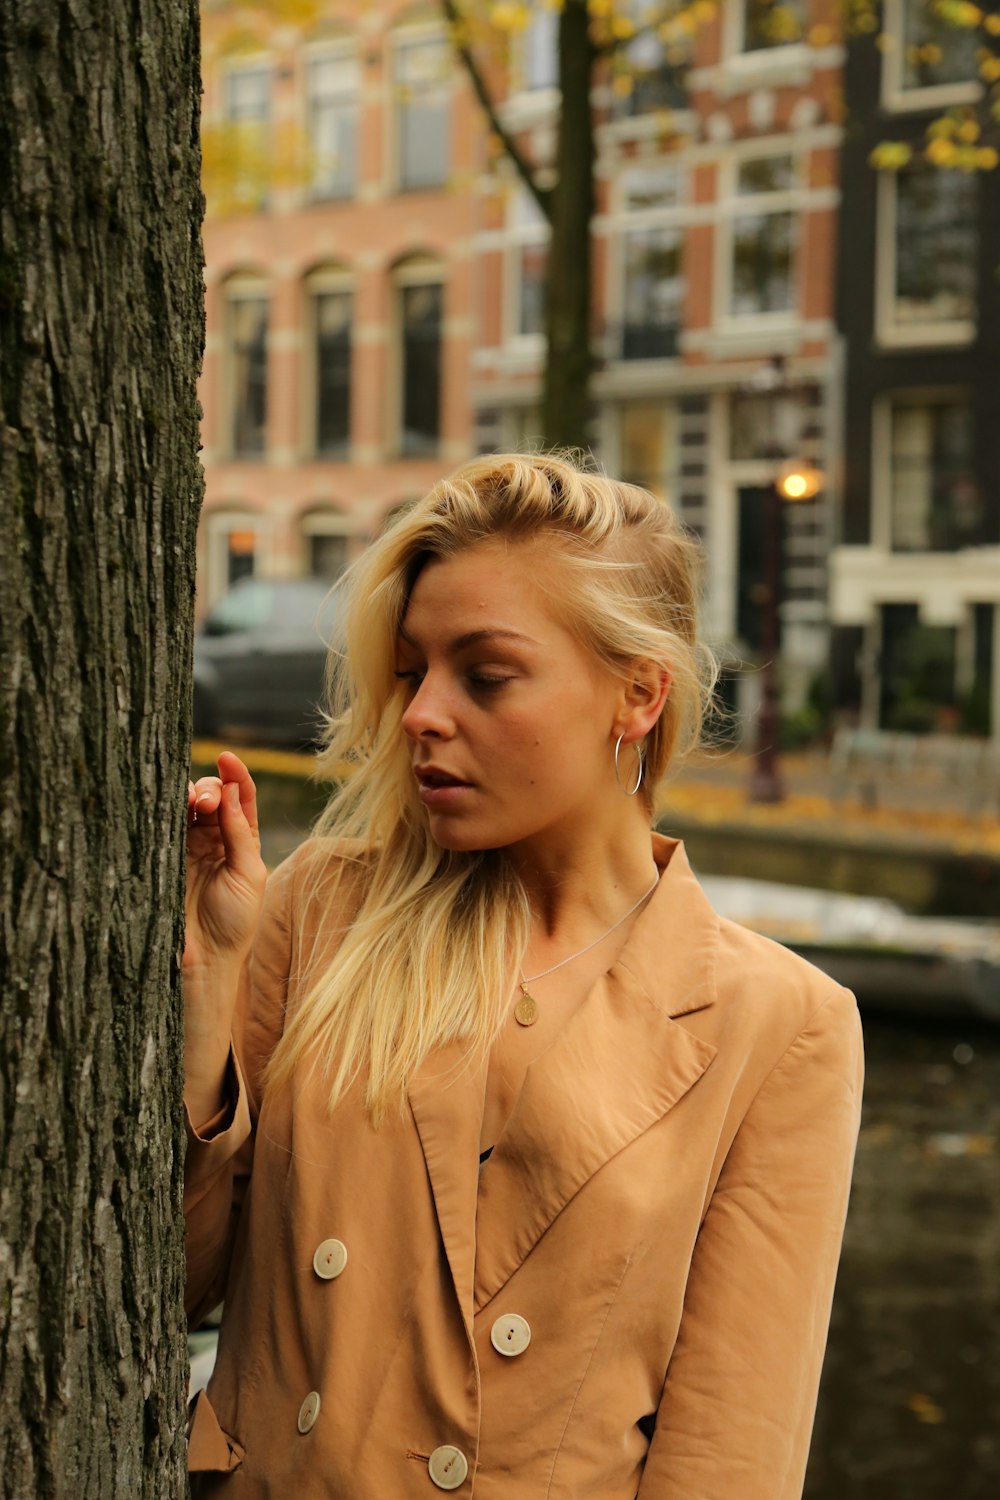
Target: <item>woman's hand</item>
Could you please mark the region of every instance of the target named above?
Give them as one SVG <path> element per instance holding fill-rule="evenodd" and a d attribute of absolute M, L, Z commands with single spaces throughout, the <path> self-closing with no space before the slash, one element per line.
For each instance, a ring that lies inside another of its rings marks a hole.
<path fill-rule="evenodd" d="M 219 777 L 203 777 L 188 787 L 186 898 L 186 938 L 183 964 L 186 975 L 241 965 L 252 944 L 266 883 L 266 869 L 261 858 L 254 783 L 246 766 L 233 752 L 223 752 L 218 759 Z"/>

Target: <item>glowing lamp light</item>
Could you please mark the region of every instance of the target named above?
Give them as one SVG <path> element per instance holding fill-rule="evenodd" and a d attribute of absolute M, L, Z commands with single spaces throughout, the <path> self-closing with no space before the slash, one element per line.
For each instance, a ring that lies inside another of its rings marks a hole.
<path fill-rule="evenodd" d="M 791 460 L 781 466 L 776 476 L 775 483 L 779 493 L 785 499 L 791 501 L 812 499 L 823 488 L 824 476 L 820 470 L 803 461 Z"/>

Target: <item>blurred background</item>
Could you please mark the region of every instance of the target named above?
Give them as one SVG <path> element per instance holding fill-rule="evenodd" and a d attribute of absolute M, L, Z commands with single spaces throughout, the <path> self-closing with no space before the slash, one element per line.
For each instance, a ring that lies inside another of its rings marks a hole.
<path fill-rule="evenodd" d="M 222 742 L 244 748 L 263 792 L 266 858 L 274 864 L 303 836 L 321 793 L 307 780 L 322 670 L 321 629 L 337 608 L 327 590 L 398 509 L 475 453 L 569 443 L 673 505 L 706 551 L 704 630 L 723 662 L 717 748 L 685 768 L 667 790 L 660 825 L 683 838 L 719 909 L 796 947 L 857 990 L 867 1037 L 869 1080 L 854 1192 L 806 1493 L 810 1500 L 973 1500 L 1000 1492 L 1000 219 L 1000 11 L 959 0 L 426 0 L 202 0 L 207 344 L 202 382 L 205 501 L 200 528 L 194 762 L 204 771 Z"/>

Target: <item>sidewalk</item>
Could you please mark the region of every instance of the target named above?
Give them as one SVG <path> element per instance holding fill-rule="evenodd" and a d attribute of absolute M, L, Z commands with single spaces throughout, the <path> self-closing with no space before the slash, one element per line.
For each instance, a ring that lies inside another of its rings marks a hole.
<path fill-rule="evenodd" d="M 780 763 L 786 798 L 777 805 L 753 804 L 749 794 L 753 757 L 739 751 L 702 753 L 690 760 L 665 787 L 658 804 L 660 819 L 669 828 L 672 816 L 701 827 L 743 826 L 747 829 L 805 833 L 813 829 L 820 837 L 834 837 L 855 844 L 873 843 L 947 850 L 957 854 L 1000 857 L 1000 822 L 993 807 L 975 813 L 968 806 L 968 789 L 918 771 L 879 786 L 877 806 L 866 806 L 860 788 L 843 797 L 833 783 L 825 750 L 782 755 Z"/>

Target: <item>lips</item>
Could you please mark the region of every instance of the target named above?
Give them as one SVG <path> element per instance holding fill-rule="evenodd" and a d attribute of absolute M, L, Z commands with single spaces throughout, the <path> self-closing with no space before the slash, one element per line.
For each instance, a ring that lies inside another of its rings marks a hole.
<path fill-rule="evenodd" d="M 415 774 L 422 788 L 432 789 L 445 787 L 468 786 L 469 783 L 440 768 L 434 767 L 415 767 Z"/>

